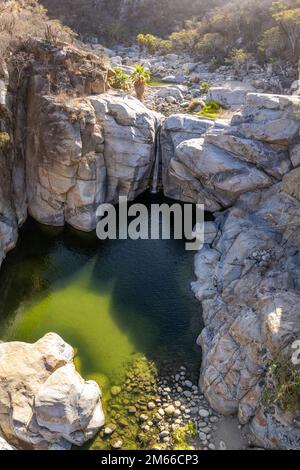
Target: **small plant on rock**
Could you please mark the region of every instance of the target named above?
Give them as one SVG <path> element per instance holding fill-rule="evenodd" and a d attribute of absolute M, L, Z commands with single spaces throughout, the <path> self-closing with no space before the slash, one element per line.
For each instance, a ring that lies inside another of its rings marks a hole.
<path fill-rule="evenodd" d="M 194 422 L 190 421 L 186 426 L 181 428 L 177 428 L 173 433 L 172 435 L 173 441 L 173 450 L 190 450 L 189 440 L 193 440 L 196 439 L 197 435 L 197 430 L 196 426 Z"/>
<path fill-rule="evenodd" d="M 208 82 L 202 82 L 200 85 L 200 89 L 203 94 L 207 94 L 211 86 Z"/>
<path fill-rule="evenodd" d="M 300 411 L 300 367 L 293 364 L 290 359 L 285 359 L 281 353 L 269 367 L 267 372 L 266 383 L 262 396 L 262 401 L 265 406 L 278 405 L 282 410 L 292 412 Z"/>
<path fill-rule="evenodd" d="M 2 151 L 6 150 L 10 142 L 10 137 L 8 133 L 6 132 L 0 132 L 0 151 Z"/>
<path fill-rule="evenodd" d="M 247 52 L 242 49 L 238 49 L 234 48 L 231 52 L 229 56 L 225 61 L 226 63 L 231 64 L 233 65 L 237 73 L 239 73 L 241 69 L 245 69 L 245 70 L 248 74 L 249 70 L 249 67 L 251 62 L 254 58 L 254 54 Z"/>
<path fill-rule="evenodd" d="M 143 101 L 146 89 L 147 86 L 151 79 L 151 76 L 150 71 L 141 65 L 137 64 L 133 73 L 131 79 L 134 85 L 137 97 L 140 101 Z"/>
<path fill-rule="evenodd" d="M 218 118 L 219 114 L 222 109 L 222 105 L 219 103 L 213 100 L 210 100 L 203 106 L 199 114 L 200 116 L 214 119 Z"/>
<path fill-rule="evenodd" d="M 109 77 L 109 85 L 113 88 L 122 90 L 127 91 L 130 89 L 130 77 L 123 72 L 120 68 L 114 68 Z"/>

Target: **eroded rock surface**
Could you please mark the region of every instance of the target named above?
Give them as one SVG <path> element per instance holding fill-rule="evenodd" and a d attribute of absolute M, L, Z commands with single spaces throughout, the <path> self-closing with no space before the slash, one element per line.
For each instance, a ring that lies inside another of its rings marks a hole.
<path fill-rule="evenodd" d="M 70 449 L 73 444 L 79 446 L 93 437 L 104 423 L 104 416 L 101 404 L 101 393 L 97 384 L 92 381 L 85 382 L 76 371 L 73 362 L 74 350 L 57 335 L 52 332 L 33 344 L 17 342 L 0 343 L 0 431 L 2 435 L 10 444 L 22 449 Z"/>
<path fill-rule="evenodd" d="M 235 88 L 227 87 L 212 87 L 209 91 L 207 97 L 207 102 L 212 100 L 216 102 L 221 104 L 224 108 L 238 107 L 245 104 L 246 96 L 250 91 L 254 91 L 253 87 L 249 86 L 242 87 L 233 87 Z"/>
<path fill-rule="evenodd" d="M 37 220 L 45 224 L 62 226 L 66 222 L 78 229 L 89 231 L 96 228 L 96 210 L 102 202 L 118 202 L 118 196 L 126 196 L 130 201 L 149 187 L 154 160 L 157 119 L 156 115 L 144 107 L 138 100 L 123 94 L 102 94 L 66 102 L 59 102 L 52 97 L 44 96 L 34 93 L 32 98 L 28 115 L 28 122 L 32 123 L 27 142 L 27 174 L 28 208 L 31 215 Z"/>
<path fill-rule="evenodd" d="M 300 219 L 299 177 L 296 154 L 299 137 L 299 122 L 294 113 L 300 101 L 281 96 L 249 95 L 248 102 L 241 114 L 242 118 L 234 117 L 236 127 L 217 134 L 210 131 L 206 138 L 220 147 L 232 152 L 241 160 L 254 161 L 267 173 L 275 178 L 269 188 L 254 188 L 239 197 L 230 209 L 215 216 L 216 236 L 207 242 L 203 249 L 196 255 L 195 264 L 196 283 L 191 284 L 196 296 L 202 302 L 204 319 L 206 326 L 199 338 L 203 352 L 201 387 L 213 407 L 223 414 L 238 413 L 241 424 L 249 423 L 257 442 L 261 445 L 269 448 L 300 449 L 300 428 L 296 413 L 283 411 L 279 405 L 269 406 L 263 402 L 263 394 L 268 367 L 280 354 L 290 361 L 292 352 L 291 346 L 294 340 L 300 338 L 300 317 L 299 312 L 300 290 L 300 239 L 299 235 Z M 261 118 L 265 130 L 261 132 L 257 123 Z M 293 121 L 289 128 L 284 127 L 287 117 Z M 272 120 L 282 121 L 272 129 Z M 292 169 L 290 156 L 296 168 Z M 277 143 L 269 147 L 270 142 Z"/>
<path fill-rule="evenodd" d="M 300 142 L 299 97 L 249 93 L 245 98 L 245 105 L 229 123 L 187 115 L 170 115 L 162 125 L 161 133 L 157 135 L 160 117 L 135 99 L 122 93 L 92 94 L 104 91 L 102 76 L 100 89 L 83 86 L 82 96 L 73 97 L 45 92 L 46 80 L 38 74 L 33 74 L 27 88 L 27 117 L 24 105 L 17 108 L 16 130 L 13 135 L 6 119 L 0 119 L 1 130 L 8 130 L 12 138 L 12 147 L 0 161 L 0 263 L 5 255 L 16 243 L 18 226 L 26 219 L 26 210 L 37 220 L 45 224 L 61 226 L 67 223 L 81 230 L 93 230 L 96 225 L 96 209 L 101 202 L 117 202 L 119 195 L 132 199 L 151 186 L 153 171 L 157 168 L 165 195 L 185 202 L 204 203 L 207 210 L 214 212 L 227 209 L 216 214 L 216 220 L 206 228 L 206 245 L 196 256 L 195 269 L 197 280 L 192 286 L 196 296 L 202 302 L 205 327 L 199 339 L 203 350 L 201 386 L 212 407 L 225 414 L 238 413 L 241 423 L 249 423 L 259 444 L 271 448 L 300 448 L 300 432 L 296 414 L 284 412 L 277 407 L 270 409 L 261 403 L 267 368 L 279 351 L 288 356 L 292 340 L 300 338 L 300 269 L 299 246 L 300 211 L 299 192 Z M 72 350 L 55 335 L 51 335 L 33 345 L 6 343 L 0 345 L 0 426 L 5 440 L 18 447 L 51 448 L 67 448 L 74 444 L 80 445 L 94 434 L 103 421 L 99 392 L 95 383 L 85 383 L 74 370 Z M 7 113 L 7 81 L 1 80 L 1 108 Z M 21 129 L 27 129 L 25 140 Z M 51 342 L 53 351 L 46 349 Z"/>

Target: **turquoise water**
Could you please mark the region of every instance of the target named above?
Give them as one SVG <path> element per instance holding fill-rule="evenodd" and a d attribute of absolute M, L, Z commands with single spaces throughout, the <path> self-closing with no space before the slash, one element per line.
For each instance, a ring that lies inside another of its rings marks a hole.
<path fill-rule="evenodd" d="M 193 252 L 185 251 L 184 241 L 172 240 L 132 240 L 99 241 L 95 233 L 89 234 L 79 232 L 69 227 L 58 229 L 45 227 L 30 219 L 21 230 L 19 242 L 16 249 L 7 256 L 0 273 L 0 335 L 2 340 L 20 340 L 32 343 L 49 331 L 58 333 L 77 350 L 77 367 L 85 378 L 98 377 L 100 383 L 111 384 L 126 365 L 136 353 L 142 353 L 147 359 L 156 361 L 158 368 L 163 361 L 170 360 L 174 367 L 184 360 L 197 373 L 200 361 L 200 352 L 195 343 L 201 328 L 200 304 L 194 299 L 189 287 L 193 276 Z M 161 197 L 146 195 L 139 199 L 150 207 L 151 202 L 161 202 Z"/>

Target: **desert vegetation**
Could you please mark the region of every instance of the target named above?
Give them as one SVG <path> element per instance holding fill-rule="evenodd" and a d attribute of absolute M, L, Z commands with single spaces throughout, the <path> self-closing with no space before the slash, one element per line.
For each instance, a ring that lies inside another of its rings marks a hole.
<path fill-rule="evenodd" d="M 284 0 L 280 1 L 264 0 L 260 2 L 249 0 L 242 2 L 243 9 L 239 0 L 222 1 L 217 7 L 212 8 L 199 18 L 196 16 L 184 22 L 184 27 L 173 32 L 167 37 L 160 38 L 153 35 L 140 33 L 137 37 L 137 42 L 141 48 L 147 48 L 149 53 L 162 52 L 187 52 L 201 60 L 208 61 L 213 59 L 216 65 L 227 63 L 235 65 L 238 69 L 243 68 L 247 69 L 252 59 L 256 59 L 262 62 L 266 60 L 295 63 L 297 62 L 300 50 L 300 2 L 296 0 Z"/>
<path fill-rule="evenodd" d="M 76 34 L 69 28 L 61 24 L 59 20 L 49 20 L 46 9 L 36 0 L 0 0 L 0 57 L 4 58 L 8 56 L 21 45 L 29 41 L 34 38 L 40 38 L 55 45 L 60 41 L 65 41 L 72 42 Z"/>
<path fill-rule="evenodd" d="M 261 61 L 268 60 L 297 62 L 300 45 L 300 0 L 261 0 L 216 0 L 212 1 L 200 0 L 147 0 L 140 2 L 117 0 L 113 2 L 106 0 L 88 0 L 84 3 L 79 0 L 61 2 L 60 0 L 42 0 L 41 2 L 49 11 L 50 17 L 57 18 L 78 32 L 82 39 L 94 37 L 110 46 L 114 42 L 131 42 L 135 37 L 141 49 L 146 48 L 151 53 L 168 53 L 172 51 L 187 51 L 202 60 L 214 59 L 217 64 L 229 61 L 246 67 L 253 54 Z"/>

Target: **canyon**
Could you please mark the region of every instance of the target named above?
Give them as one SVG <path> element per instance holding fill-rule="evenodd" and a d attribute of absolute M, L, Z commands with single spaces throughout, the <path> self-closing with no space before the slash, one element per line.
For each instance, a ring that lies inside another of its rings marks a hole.
<path fill-rule="evenodd" d="M 241 424 L 249 424 L 258 446 L 274 449 L 300 449 L 300 425 L 298 412 L 283 410 L 277 403 L 267 404 L 263 398 L 268 376 L 268 368 L 280 354 L 289 360 L 292 342 L 300 338 L 299 302 L 300 298 L 300 139 L 299 96 L 278 95 L 249 92 L 242 107 L 228 120 L 205 118 L 188 114 L 174 114 L 165 118 L 125 92 L 108 90 L 107 69 L 99 64 L 97 56 L 79 51 L 75 46 L 51 47 L 37 41 L 30 64 L 16 78 L 16 70 L 3 67 L 0 77 L 0 114 L 1 132 L 9 135 L 10 141 L 5 152 L 0 147 L 0 264 L 17 243 L 19 228 L 29 215 L 42 224 L 59 227 L 67 224 L 81 231 L 93 231 L 96 226 L 96 208 L 103 202 L 117 203 L 119 196 L 127 196 L 131 201 L 153 186 L 153 181 L 168 197 L 178 201 L 204 204 L 207 211 L 214 215 L 214 221 L 207 222 L 205 245 L 195 256 L 195 280 L 192 284 L 193 291 L 202 306 L 205 326 L 198 339 L 203 355 L 199 386 L 214 409 L 223 414 L 237 414 Z M 30 401 L 35 396 L 35 415 L 42 428 L 47 428 L 43 443 L 22 434 L 22 440 L 37 448 L 59 444 L 60 438 L 76 444 L 84 442 L 90 434 L 87 424 L 91 422 L 92 433 L 103 424 L 99 390 L 87 391 L 88 406 L 78 428 L 69 430 L 67 423 L 52 425 L 43 405 L 43 390 L 47 400 L 54 374 L 59 374 L 64 367 L 72 368 L 72 356 L 67 346 L 68 358 L 53 366 L 53 374 L 39 377 L 43 385 L 32 391 Z M 0 428 L 5 439 L 14 445 L 20 444 L 19 421 L 12 430 L 0 417 Z M 53 83 L 62 77 L 76 94 L 53 92 Z M 30 347 L 3 343 L 0 349 Z M 0 393 L 10 393 L 9 386 L 1 383 Z M 72 438 L 72 432 L 81 433 L 77 440 Z M 29 407 L 28 398 L 20 404 Z M 8 414 L 13 410 L 12 404 L 8 404 Z M 97 424 L 92 421 L 96 412 Z"/>

